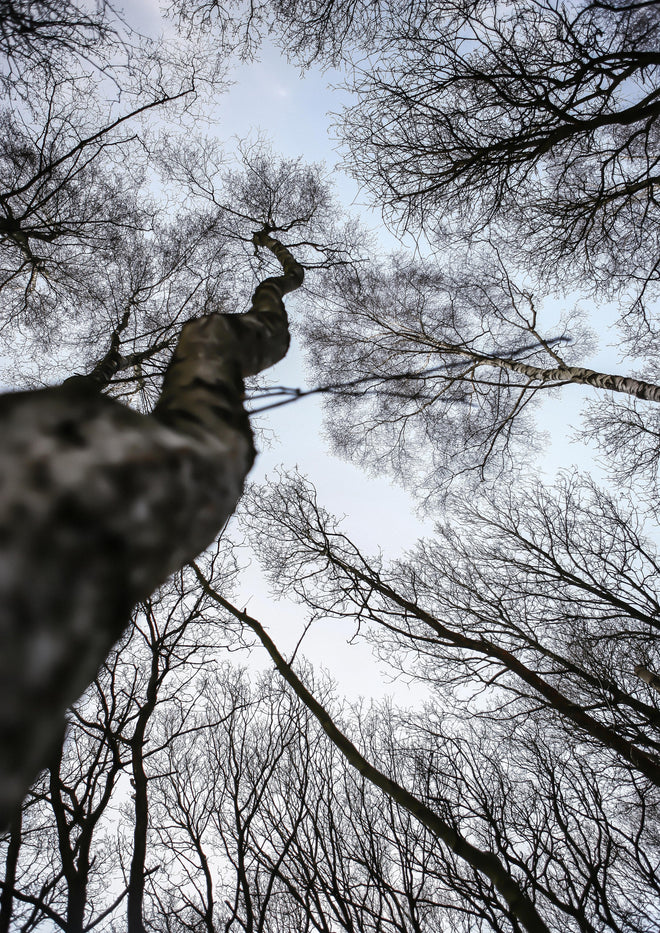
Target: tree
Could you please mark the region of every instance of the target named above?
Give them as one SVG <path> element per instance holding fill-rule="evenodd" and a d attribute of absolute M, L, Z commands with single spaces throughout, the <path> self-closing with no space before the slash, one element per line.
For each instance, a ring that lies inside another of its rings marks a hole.
<path fill-rule="evenodd" d="M 8 857 L 15 837 L 16 856 L 13 866 L 7 865 L 2 883 L 4 906 L 2 919 L 6 929 L 33 929 L 46 920 L 57 928 L 71 933 L 101 924 L 127 894 L 123 890 L 114 903 L 107 904 L 106 891 L 113 881 L 111 847 L 104 824 L 108 817 L 113 796 L 125 764 L 120 736 L 130 716 L 135 697 L 130 688 L 123 692 L 118 682 L 120 675 L 119 652 L 112 652 L 81 704 L 71 712 L 67 727 L 44 772 L 13 822 L 18 831 L 10 839 L 7 849 Z"/>
<path fill-rule="evenodd" d="M 111 112 L 104 124 L 88 110 L 92 90 L 79 78 L 75 87 L 58 84 L 51 89 L 46 106 L 34 114 L 3 112 L 4 142 L 0 152 L 0 285 L 6 319 L 22 320 L 46 343 L 49 334 L 80 318 L 81 311 L 108 298 L 91 284 L 99 281 L 99 261 L 111 264 L 119 247 L 139 234 L 153 229 L 155 208 L 144 190 L 148 160 L 143 157 L 143 141 L 134 124 L 150 112 L 192 99 L 195 85 L 184 82 L 173 90 L 155 84 L 152 93 L 121 113 Z M 128 158 L 132 167 L 128 172 L 122 167 Z"/>
<path fill-rule="evenodd" d="M 255 452 L 243 404 L 244 380 L 280 359 L 287 351 L 288 333 L 282 295 L 302 284 L 303 269 L 272 234 L 286 209 L 288 230 L 312 228 L 320 210 L 328 214 L 327 185 L 292 164 L 287 177 L 299 216 L 280 198 L 257 223 L 256 240 L 246 235 L 242 196 L 259 215 L 258 184 L 253 171 L 249 190 L 238 194 L 237 206 L 210 204 L 178 214 L 139 199 L 146 169 L 175 173 L 175 159 L 166 160 L 144 133 L 124 132 L 128 124 L 169 102 L 192 96 L 197 78 L 186 67 L 170 76 L 165 56 L 158 49 L 130 70 L 119 88 L 121 101 L 135 98 L 134 109 L 117 113 L 116 103 L 102 126 L 84 94 L 88 84 L 64 80 L 47 69 L 41 77 L 46 94 L 10 117 L 21 125 L 6 150 L 4 206 L 7 274 L 3 283 L 6 316 L 37 334 L 62 368 L 55 337 L 76 321 L 76 334 L 67 334 L 87 372 L 38 393 L 19 393 L 3 399 L 4 428 L 9 441 L 3 468 L 7 581 L 2 637 L 13 642 L 2 669 L 6 698 L 2 747 L 7 750 L 0 821 L 8 819 L 28 783 L 49 756 L 65 708 L 80 694 L 125 626 L 132 606 L 213 539 L 234 507 Z M 284 275 L 268 278 L 254 293 L 251 310 L 239 320 L 226 291 L 237 276 L 218 277 L 231 266 L 225 244 L 231 235 L 241 248 L 267 246 L 284 266 Z M 142 404 L 150 414 L 139 414 L 98 393 L 108 391 Z M 42 565 L 44 589 L 29 585 L 28 567 L 36 558 Z M 107 352 L 89 365 L 90 351 L 105 334 Z M 160 388 L 165 358 L 179 334 L 178 348 Z M 121 530 L 120 499 L 134 524 Z M 150 522 L 155 517 L 171 525 L 172 535 Z M 94 472 L 101 485 L 94 493 L 86 478 Z M 51 437 L 48 450 L 37 450 L 43 437 Z M 211 182 L 205 161 L 194 163 Z M 129 160 L 140 146 L 147 157 Z M 129 193 L 131 171 L 138 190 Z M 139 569 L 132 553 L 144 555 Z M 236 172 L 227 182 L 241 186 Z M 267 161 L 262 155 L 259 171 L 266 171 Z"/>
<path fill-rule="evenodd" d="M 212 588 L 198 570 L 198 577 L 208 595 L 252 630 L 267 650 L 279 672 L 318 721 L 325 732 L 351 765 L 405 809 L 410 812 L 453 853 L 475 871 L 485 876 L 514 915 L 526 929 L 544 931 L 548 928 L 525 892 L 493 852 L 475 845 L 461 833 L 442 815 L 382 770 L 370 763 L 354 744 L 337 726 L 331 717 L 285 660 L 260 623 L 246 612 L 239 610 Z"/>
<path fill-rule="evenodd" d="M 633 670 L 636 663 L 655 671 L 654 634 L 658 627 L 658 602 L 652 578 L 658 561 L 652 547 L 642 536 L 639 520 L 591 484 L 568 480 L 555 497 L 542 491 L 505 498 L 500 491 L 484 506 L 476 505 L 464 515 L 463 532 L 454 531 L 455 521 L 438 527 L 438 540 L 421 543 L 407 561 L 396 561 L 390 568 L 364 557 L 317 502 L 313 487 L 297 476 L 274 490 L 255 490 L 249 505 L 249 523 L 255 535 L 255 546 L 276 585 L 296 594 L 316 614 L 351 618 L 376 626 L 372 636 L 376 650 L 408 675 L 429 680 L 453 702 L 457 689 L 468 717 L 492 715 L 509 704 L 508 696 L 527 698 L 533 708 L 545 708 L 584 734 L 585 741 L 602 745 L 621 755 L 655 784 L 660 784 L 658 706 Z"/>
<path fill-rule="evenodd" d="M 592 434 L 600 431 L 610 392 L 640 400 L 648 411 L 639 417 L 652 423 L 652 411 L 660 397 L 660 386 L 650 379 L 599 372 L 585 365 L 583 357 L 594 345 L 583 313 L 564 314 L 549 335 L 543 328 L 543 304 L 526 283 L 509 274 L 497 251 L 473 251 L 467 262 L 455 253 L 443 265 L 395 254 L 387 264 L 363 262 L 356 270 L 338 268 L 324 274 L 325 287 L 302 327 L 309 363 L 316 380 L 331 389 L 327 394 L 328 432 L 338 452 L 379 469 L 390 469 L 405 485 L 432 495 L 456 489 L 465 480 L 474 484 L 506 474 L 531 458 L 537 446 L 531 414 L 543 398 L 574 386 L 589 387 L 604 400 L 591 406 Z M 626 418 L 622 413 L 616 451 L 612 450 L 613 468 L 625 468 L 634 442 L 621 443 Z"/>
<path fill-rule="evenodd" d="M 2 918 L 8 930 L 20 924 L 28 928 L 46 920 L 69 933 L 95 928 L 114 929 L 120 908 L 126 911 L 128 930 L 143 930 L 143 903 L 149 880 L 160 868 L 150 847 L 155 830 L 149 825 L 150 787 L 159 777 L 159 759 L 170 745 L 195 741 L 195 711 L 202 695 L 198 682 L 209 657 L 235 642 L 230 630 L 214 625 L 205 618 L 208 600 L 199 591 L 195 600 L 181 573 L 135 610 L 130 626 L 103 665 L 95 681 L 69 713 L 66 734 L 25 804 L 6 845 L 7 865 L 0 887 L 3 895 Z M 228 547 L 221 542 L 208 562 L 228 585 L 236 573 Z M 129 803 L 127 792 L 129 777 L 132 794 Z M 35 836 L 47 844 L 36 845 Z"/>
<path fill-rule="evenodd" d="M 294 899 L 286 878 L 289 852 L 299 829 L 309 770 L 314 768 L 318 739 L 311 735 L 305 711 L 270 674 L 252 687 L 243 670 L 232 670 L 226 664 L 204 678 L 200 711 L 195 719 L 194 756 L 189 736 L 168 744 L 163 773 L 155 788 L 155 804 L 158 810 L 156 847 L 162 846 L 169 864 L 167 875 L 160 876 L 152 922 L 166 929 L 202 929 L 211 933 L 218 928 L 251 930 L 288 929 L 278 921 L 290 908 L 285 905 Z M 177 888 L 173 889 L 172 878 L 178 878 Z M 297 790 L 289 793 L 292 782 Z"/>
<path fill-rule="evenodd" d="M 367 733 L 363 716 L 352 741 L 284 658 L 260 623 L 215 592 L 215 600 L 257 634 L 280 672 L 351 765 L 423 825 L 458 858 L 452 874 L 454 891 L 495 929 L 508 929 L 514 917 L 529 929 L 548 928 L 651 930 L 657 877 L 646 869 L 654 857 L 654 803 L 657 796 L 658 737 L 658 701 L 637 661 L 643 656 L 644 672 L 658 669 L 652 653 L 658 603 L 652 585 L 656 559 L 635 518 L 592 485 L 568 482 L 555 498 L 544 492 L 473 509 L 473 528 L 458 534 L 449 523 L 436 545 L 424 545 L 411 559 L 388 568 L 365 558 L 319 507 L 310 488 L 300 481 L 255 495 L 248 521 L 270 574 L 281 592 L 296 592 L 313 617 L 352 617 L 359 626 L 375 626 L 371 636 L 379 651 L 406 675 L 432 685 L 432 698 L 420 715 L 407 711 Z M 524 876 L 522 890 L 531 895 L 536 914 L 524 914 L 520 897 L 512 895 Z M 379 742 L 376 749 L 367 745 L 367 735 L 391 736 L 392 760 Z"/>
<path fill-rule="evenodd" d="M 250 55 L 260 31 L 273 27 L 293 56 L 349 63 L 357 102 L 346 118 L 354 173 L 377 195 L 388 220 L 429 238 L 436 255 L 366 265 L 358 228 L 341 224 L 320 167 L 275 158 L 261 142 L 240 144 L 243 171 L 228 167 L 216 142 L 152 132 L 151 115 L 194 96 L 190 70 L 171 72 L 160 48 L 135 62 L 109 7 L 94 16 L 46 0 L 9 11 L 30 42 L 5 36 L 8 143 L 0 151 L 3 321 L 14 342 L 9 365 L 29 388 L 75 370 L 62 386 L 2 398 L 6 451 L 0 460 L 1 638 L 11 646 L 0 664 L 2 818 L 8 822 L 0 924 L 109 928 L 125 898 L 129 931 L 304 930 L 421 933 L 436 928 L 647 932 L 657 924 L 658 657 L 657 557 L 634 513 L 592 485 L 569 479 L 555 493 L 470 486 L 470 505 L 397 563 L 367 557 L 342 533 L 302 479 L 254 494 L 245 513 L 278 592 L 296 593 L 311 617 L 352 619 L 388 665 L 429 691 L 423 709 L 337 707 L 326 684 L 284 656 L 258 620 L 233 604 L 224 567 L 196 563 L 182 573 L 175 593 L 150 591 L 211 541 L 236 504 L 255 451 L 243 403 L 244 381 L 285 355 L 289 339 L 282 295 L 301 286 L 303 268 L 329 269 L 303 325 L 321 387 L 333 400 L 334 434 L 363 460 L 388 458 L 400 472 L 425 459 L 428 490 L 446 492 L 460 471 L 492 480 L 519 460 L 530 402 L 570 382 L 615 392 L 652 407 L 660 395 L 650 342 L 656 327 L 642 299 L 652 294 L 656 276 L 657 5 L 529 0 L 515 6 L 453 0 L 432 5 L 289 0 L 225 9 L 213 1 L 172 8 L 191 37 L 215 21 L 223 44 Z M 636 291 L 638 302 L 623 320 L 628 345 L 648 355 L 639 375 L 615 376 L 583 366 L 589 338 L 578 323 L 541 328 L 537 284 L 530 277 L 584 284 L 593 293 Z M 288 688 L 267 677 L 254 690 L 226 668 L 213 677 L 215 633 L 231 619 L 261 640 Z M 123 672 L 75 707 L 69 742 L 60 742 L 64 709 L 92 678 L 138 600 L 142 607 L 116 659 Z M 285 272 L 260 284 L 245 315 L 229 313 L 248 300 L 246 270 L 260 268 L 259 246 L 273 253 Z M 133 794 L 123 806 L 116 853 L 105 846 L 102 828 L 130 770 Z M 599 423 L 611 448 L 617 447 L 627 417 L 615 406 Z M 83 95 L 102 74 L 115 89 L 98 114 Z M 19 359 L 22 334 L 45 349 L 34 367 Z M 32 42 L 35 65 L 18 81 L 11 69 Z M 641 414 L 630 443 L 648 431 L 653 459 L 653 423 Z M 47 767 L 19 812 L 19 797 L 43 765 Z M 60 856 L 38 876 L 47 844 Z M 96 897 L 109 878 L 118 889 Z"/>
<path fill-rule="evenodd" d="M 358 100 L 347 108 L 341 124 L 350 169 L 394 222 L 443 234 L 455 225 L 469 234 L 504 227 L 515 252 L 544 274 L 607 289 L 638 287 L 638 295 L 657 280 L 658 233 L 656 140 L 658 123 L 658 20 L 654 3 L 531 0 L 513 6 L 458 0 L 429 5 L 319 3 L 310 0 L 271 5 L 282 46 L 301 59 L 345 60 L 352 68 L 347 85 Z"/>
<path fill-rule="evenodd" d="M 70 74 L 67 67 L 81 60 L 95 64 L 97 68 L 107 67 L 111 54 L 124 44 L 121 40 L 108 3 L 103 0 L 92 12 L 82 4 L 64 2 L 60 0 L 4 0 L 0 5 L 0 50 L 3 60 L 3 69 L 0 78 L 6 92 L 24 96 L 29 103 L 32 96 L 31 89 L 35 81 L 57 79 Z"/>
<path fill-rule="evenodd" d="M 182 332 L 153 415 L 141 415 L 91 390 L 84 377 L 55 388 L 3 397 L 5 447 L 2 467 L 7 493 L 2 502 L 5 558 L 12 569 L 4 585 L 2 695 L 2 820 L 6 822 L 45 758 L 60 729 L 64 709 L 81 693 L 126 625 L 132 604 L 146 597 L 171 572 L 210 543 L 233 510 L 254 456 L 252 437 L 242 405 L 242 379 L 278 361 L 288 348 L 288 333 L 282 295 L 301 285 L 304 271 L 280 243 L 266 233 L 258 233 L 254 242 L 271 248 L 282 264 L 285 275 L 264 281 L 255 292 L 251 309 L 243 316 L 212 315 L 188 323 Z M 32 586 L 30 569 L 38 559 L 42 574 L 39 587 Z M 43 438 L 52 438 L 47 452 L 40 449 Z"/>
<path fill-rule="evenodd" d="M 194 743 L 197 730 L 194 711 L 204 696 L 197 682 L 209 654 L 231 639 L 219 638 L 218 627 L 205 624 L 205 612 L 209 602 L 202 592 L 193 594 L 183 572 L 176 581 L 142 604 L 130 632 L 140 645 L 134 656 L 131 684 L 142 681 L 127 729 L 123 731 L 122 740 L 130 754 L 133 834 L 129 869 L 123 868 L 127 898 L 127 930 L 131 933 L 144 933 L 144 904 L 148 879 L 158 870 L 150 851 L 150 843 L 157 831 L 150 827 L 150 783 L 159 777 L 156 763 L 160 754 L 182 740 Z M 225 548 L 220 543 L 210 564 L 229 582 L 235 572 Z M 162 706 L 168 708 L 165 729 L 159 729 L 155 721 Z"/>
<path fill-rule="evenodd" d="M 399 220 L 428 237 L 435 246 L 460 242 L 453 252 L 443 249 L 424 263 L 405 257 L 329 281 L 305 329 L 315 379 L 331 385 L 338 370 L 352 386 L 331 392 L 329 433 L 340 453 L 378 468 L 391 468 L 417 492 L 444 492 L 460 478 L 489 479 L 510 472 L 530 450 L 532 401 L 569 382 L 651 398 L 658 382 L 653 309 L 621 310 L 624 342 L 647 359 L 642 378 L 596 372 L 585 362 L 582 327 L 574 317 L 558 328 L 555 336 L 573 338 L 573 348 L 543 332 L 539 284 L 519 283 L 522 268 L 564 287 L 569 283 L 603 291 L 638 289 L 642 296 L 657 277 L 655 162 L 650 148 L 657 129 L 657 18 L 652 4 L 531 1 L 514 7 L 452 0 L 433 5 L 316 3 L 312 0 L 262 5 L 260 15 L 279 24 L 278 41 L 297 61 L 344 63 L 349 69 L 348 85 L 357 102 L 346 110 L 343 132 L 350 154 L 348 165 L 392 221 Z M 654 406 L 606 399 L 591 406 L 586 435 L 602 442 L 617 477 L 644 478 L 655 468 Z M 477 237 L 496 243 L 497 249 L 476 245 Z M 217 4 L 202 5 L 209 17 Z"/>

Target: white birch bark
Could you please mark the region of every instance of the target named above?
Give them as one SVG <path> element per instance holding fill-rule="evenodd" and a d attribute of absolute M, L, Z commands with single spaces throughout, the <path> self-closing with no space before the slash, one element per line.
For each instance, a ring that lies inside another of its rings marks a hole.
<path fill-rule="evenodd" d="M 0 806 L 0 824 L 5 826 L 61 735 L 65 711 L 87 687 L 108 652 L 127 624 L 132 606 L 212 542 L 236 506 L 255 455 L 252 434 L 243 405 L 243 378 L 271 366 L 285 355 L 290 341 L 282 296 L 302 284 L 304 271 L 280 242 L 262 232 L 255 235 L 255 245 L 268 247 L 280 261 L 285 274 L 262 282 L 255 291 L 251 308 L 243 315 L 211 315 L 185 324 L 166 375 L 159 401 L 152 415 L 142 415 L 97 392 L 93 381 L 77 377 L 59 387 L 0 396 Z"/>

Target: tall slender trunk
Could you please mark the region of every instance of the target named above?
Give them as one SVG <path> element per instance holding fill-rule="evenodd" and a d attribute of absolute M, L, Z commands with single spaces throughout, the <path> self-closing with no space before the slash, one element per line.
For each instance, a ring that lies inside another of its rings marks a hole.
<path fill-rule="evenodd" d="M 279 672 L 319 723 L 328 737 L 344 756 L 350 765 L 404 809 L 411 813 L 453 852 L 475 870 L 487 878 L 507 905 L 511 913 L 529 933 L 551 933 L 533 903 L 497 856 L 492 852 L 480 849 L 420 800 L 369 762 L 335 724 L 323 706 L 315 699 L 282 656 L 273 642 L 257 620 L 236 608 L 213 589 L 197 567 L 193 565 L 199 580 L 208 595 L 251 629 L 263 644 Z"/>
<path fill-rule="evenodd" d="M 84 838 L 84 828 L 80 826 L 81 836 L 76 845 L 71 835 L 71 827 L 68 822 L 67 810 L 63 798 L 63 786 L 60 775 L 63 753 L 63 742 L 53 757 L 49 769 L 49 782 L 51 805 L 53 811 L 57 831 L 58 849 L 67 891 L 66 926 L 67 933 L 83 933 L 84 915 L 87 898 L 87 890 L 89 874 L 89 845 Z"/>
<path fill-rule="evenodd" d="M 216 933 L 214 922 L 214 901 L 213 882 L 209 863 L 205 853 L 201 846 L 201 840 L 196 839 L 195 844 L 203 873 L 206 892 L 206 897 L 205 908 L 202 920 L 207 933 Z"/>
<path fill-rule="evenodd" d="M 4 884 L 0 893 L 0 933 L 9 933 L 13 909 L 13 894 L 16 881 L 16 875 L 22 836 L 22 807 L 18 807 L 16 812 L 9 825 L 9 841 L 5 861 Z"/>
<path fill-rule="evenodd" d="M 133 849 L 130 868 L 127 898 L 127 933 L 144 933 L 143 910 L 145 887 L 147 846 L 149 822 L 148 785 L 144 756 L 147 727 L 156 707 L 159 687 L 167 670 L 165 659 L 161 659 L 161 642 L 154 628 L 150 624 L 151 636 L 151 663 L 144 704 L 140 709 L 132 736 L 130 740 L 134 803 L 134 820 Z"/>
<path fill-rule="evenodd" d="M 277 240 L 262 232 L 253 241 L 273 251 L 285 272 L 258 285 L 248 312 L 240 315 L 212 315 L 186 323 L 166 375 L 161 396 L 152 415 L 144 416 L 91 389 L 88 379 L 40 391 L 0 395 L 0 482 L 3 488 L 0 511 L 0 826 L 6 825 L 37 772 L 45 765 L 61 729 L 65 710 L 81 695 L 127 624 L 132 606 L 212 542 L 237 504 L 255 454 L 248 418 L 243 406 L 243 378 L 272 365 L 285 355 L 290 338 L 282 296 L 303 284 L 303 269 Z M 106 361 L 110 369 L 117 363 L 112 350 Z"/>
<path fill-rule="evenodd" d="M 148 783 L 145 769 L 142 742 L 136 742 L 133 746 L 132 766 L 134 803 L 134 820 L 133 849 L 129 877 L 127 903 L 127 933 L 144 933 L 143 910 L 146 870 L 147 838 L 149 821 L 148 804 Z"/>
<path fill-rule="evenodd" d="M 647 401 L 660 402 L 660 385 L 622 375 L 602 373 L 585 367 L 558 366 L 553 368 L 542 368 L 514 360 L 503 358 L 466 354 L 469 358 L 521 374 L 536 382 L 542 383 L 567 383 L 587 385 L 597 388 L 627 394 Z"/>

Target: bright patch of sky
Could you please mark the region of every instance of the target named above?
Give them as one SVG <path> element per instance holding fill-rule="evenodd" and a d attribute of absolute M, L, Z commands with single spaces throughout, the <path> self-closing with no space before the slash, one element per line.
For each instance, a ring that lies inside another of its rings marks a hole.
<path fill-rule="evenodd" d="M 322 162 L 332 174 L 336 195 L 343 207 L 356 212 L 359 200 L 357 185 L 335 166 L 339 158 L 330 112 L 338 112 L 347 95 L 330 87 L 340 82 L 341 74 L 310 69 L 303 75 L 287 62 L 272 42 L 265 42 L 256 61 L 238 64 L 227 73 L 232 84 L 209 108 L 210 119 L 201 131 L 218 138 L 227 154 L 242 140 L 263 136 L 271 142 L 276 153 L 286 158 L 301 158 L 308 163 Z M 249 481 L 264 482 L 279 468 L 297 468 L 315 483 L 322 504 L 337 515 L 346 517 L 345 529 L 368 554 L 382 550 L 390 557 L 401 556 L 403 548 L 412 546 L 424 529 L 415 515 L 415 505 L 404 491 L 384 478 L 368 476 L 358 468 L 330 454 L 322 434 L 322 405 L 318 398 L 308 398 L 275 410 L 260 418 L 260 453 Z M 384 668 L 379 668 L 365 643 L 349 643 L 354 633 L 353 625 L 334 620 L 316 623 L 305 636 L 300 652 L 316 665 L 326 668 L 348 698 L 381 696 L 394 690 Z M 281 650 L 292 651 L 299 639 L 306 620 L 299 607 L 286 601 L 274 601 L 255 561 L 243 574 L 239 599 L 272 633 Z M 267 374 L 270 383 L 298 387 L 309 387 L 300 350 L 295 341 L 286 359 Z M 158 26 L 157 3 L 143 0 L 131 10 L 131 20 L 137 27 L 152 33 Z M 377 212 L 364 213 L 365 223 L 377 230 L 386 249 L 396 248 L 398 243 L 383 232 Z M 287 303 L 294 319 L 304 313 L 303 303 L 292 295 Z M 249 662 L 259 667 L 270 663 L 256 651 Z M 407 687 L 398 685 L 397 694 L 402 690 L 401 702 L 407 703 Z"/>
<path fill-rule="evenodd" d="M 272 142 L 274 151 L 287 158 L 301 157 L 307 162 L 323 162 L 331 172 L 338 198 L 346 209 L 359 211 L 365 223 L 375 231 L 384 250 L 400 249 L 402 245 L 384 230 L 377 210 L 367 210 L 356 184 L 337 167 L 340 156 L 332 118 L 347 100 L 347 93 L 337 89 L 342 74 L 311 68 L 303 74 L 288 63 L 273 43 L 265 41 L 255 62 L 239 63 L 227 73 L 232 84 L 210 108 L 211 119 L 202 131 L 218 137 L 227 153 L 241 140 L 263 136 Z M 410 496 L 386 479 L 371 476 L 330 454 L 322 434 L 322 407 L 318 398 L 302 400 L 275 410 L 259 420 L 265 431 L 260 444 L 261 452 L 250 480 L 263 483 L 278 467 L 297 468 L 315 483 L 321 504 L 336 515 L 346 515 L 345 530 L 367 554 L 383 550 L 385 557 L 398 557 L 421 536 L 432 533 L 432 521 L 420 522 Z M 392 690 L 366 644 L 349 644 L 354 628 L 333 620 L 317 624 L 306 636 L 301 650 L 313 663 L 325 666 L 348 697 L 384 695 Z M 541 467 L 549 478 L 584 457 L 585 446 L 570 443 L 581 399 L 591 396 L 594 390 L 567 385 L 558 396 L 545 401 L 539 422 L 552 440 L 541 454 Z M 305 622 L 298 608 L 283 601 L 274 602 L 255 564 L 246 571 L 239 599 L 272 631 L 281 649 L 293 650 Z M 294 345 L 286 359 L 269 373 L 270 383 L 309 388 L 299 349 Z M 172 26 L 160 19 L 157 0 L 139 0 L 131 6 L 129 20 L 139 29 L 152 34 L 162 28 L 172 37 Z M 608 315 L 598 314 L 600 353 L 583 362 L 613 373 L 622 369 L 611 347 Z M 569 302 L 548 302 L 550 318 Z M 304 308 L 292 295 L 289 303 L 295 314 L 304 314 Z"/>

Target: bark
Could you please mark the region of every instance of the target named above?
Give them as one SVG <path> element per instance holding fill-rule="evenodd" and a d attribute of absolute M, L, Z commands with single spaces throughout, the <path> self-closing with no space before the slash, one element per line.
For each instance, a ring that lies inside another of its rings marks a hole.
<path fill-rule="evenodd" d="M 98 361 L 91 372 L 85 376 L 77 375 L 65 380 L 65 384 L 73 384 L 77 383 L 82 387 L 88 387 L 90 391 L 95 390 L 102 391 L 107 388 L 113 377 L 121 366 L 123 359 L 120 352 L 121 335 L 129 323 L 131 310 L 130 305 L 125 312 L 121 321 L 112 334 L 110 346 L 105 356 Z"/>
<path fill-rule="evenodd" d="M 14 892 L 20 847 L 21 846 L 22 820 L 23 814 L 20 806 L 9 824 L 9 839 L 5 862 L 4 884 L 0 893 L 0 933 L 9 933 L 13 909 Z"/>
<path fill-rule="evenodd" d="M 572 366 L 561 363 L 554 367 L 544 368 L 509 358 L 475 352 L 465 346 L 443 343 L 432 339 L 421 341 L 441 352 L 448 353 L 459 358 L 470 360 L 478 365 L 487 365 L 517 373 L 525 377 L 534 383 L 545 384 L 551 383 L 561 385 L 568 383 L 592 386 L 599 389 L 617 392 L 633 396 L 647 401 L 660 402 L 660 385 L 620 374 L 603 373 L 586 367 Z"/>
<path fill-rule="evenodd" d="M 144 933 L 143 906 L 146 874 L 147 838 L 149 822 L 148 783 L 144 759 L 146 730 L 157 703 L 158 689 L 162 679 L 158 646 L 155 641 L 152 645 L 152 654 L 150 674 L 146 694 L 146 701 L 140 709 L 133 734 L 130 741 L 134 805 L 134 819 L 133 850 L 129 875 L 127 909 L 127 933 Z"/>
<path fill-rule="evenodd" d="M 142 415 L 91 389 L 86 379 L 39 391 L 0 396 L 0 430 L 4 441 L 0 456 L 0 825 L 5 826 L 39 769 L 44 766 L 62 731 L 64 710 L 80 696 L 128 622 L 132 606 L 210 544 L 234 509 L 255 456 L 252 435 L 242 402 L 244 377 L 268 368 L 284 356 L 290 339 L 282 296 L 302 284 L 304 270 L 279 242 L 265 233 L 255 234 L 255 244 L 272 250 L 285 272 L 258 285 L 249 311 L 242 315 L 210 315 L 185 324 L 167 372 L 159 401 L 152 415 Z"/>
<path fill-rule="evenodd" d="M 588 368 L 562 365 L 546 369 L 520 362 L 493 357 L 484 357 L 482 361 L 523 375 L 536 382 L 545 383 L 551 382 L 561 384 L 568 383 L 588 385 L 601 389 L 627 394 L 647 401 L 660 402 L 660 385 L 617 374 L 602 373 Z M 479 356 L 474 358 L 480 363 Z"/>
<path fill-rule="evenodd" d="M 83 933 L 89 881 L 93 862 L 90 855 L 95 826 L 109 803 L 116 776 L 120 766 L 120 761 L 116 758 L 105 782 L 105 786 L 98 805 L 86 813 L 70 787 L 66 788 L 61 777 L 62 760 L 64 749 L 61 745 L 50 766 L 50 797 L 57 830 L 58 849 L 67 890 L 66 913 L 66 933 Z M 87 787 L 93 782 L 95 776 L 92 772 L 86 776 Z"/>
<path fill-rule="evenodd" d="M 511 913 L 529 933 L 551 933 L 535 906 L 498 857 L 491 852 L 479 849 L 467 840 L 464 836 L 416 797 L 371 764 L 338 728 L 322 705 L 315 699 L 282 656 L 273 642 L 257 620 L 236 608 L 213 589 L 197 567 L 193 564 L 197 577 L 208 595 L 251 629 L 257 636 L 273 661 L 278 671 L 317 720 L 330 739 L 354 768 L 399 805 L 411 813 L 453 852 L 473 869 L 488 879 L 507 905 Z"/>
<path fill-rule="evenodd" d="M 195 838 L 194 843 L 200 863 L 203 874 L 206 893 L 206 900 L 204 903 L 204 912 L 201 916 L 201 920 L 207 933 L 216 933 L 213 917 L 214 913 L 214 900 L 213 881 L 209 864 L 205 853 L 202 848 L 199 838 Z"/>
<path fill-rule="evenodd" d="M 127 908 L 127 933 L 144 933 L 143 916 L 143 907 L 146 872 L 147 838 L 149 819 L 148 796 L 148 782 L 144 764 L 144 728 L 146 724 L 141 715 L 138 730 L 141 735 L 136 735 L 131 743 L 134 805 L 134 843 L 129 876 Z"/>
<path fill-rule="evenodd" d="M 63 750 L 61 746 L 51 762 L 49 784 L 52 808 L 54 813 L 57 832 L 58 848 L 67 889 L 66 914 L 66 925 L 67 933 L 82 933 L 86 900 L 89 865 L 83 852 L 79 850 L 77 859 L 75 853 L 76 846 L 72 842 L 69 826 L 67 822 L 67 812 L 62 796 L 63 786 L 60 776 Z"/>
<path fill-rule="evenodd" d="M 660 693 L 660 676 L 652 672 L 642 665 L 637 665 L 634 669 L 639 678 Z"/>
<path fill-rule="evenodd" d="M 568 719 L 598 742 L 616 752 L 653 783 L 660 787 L 660 761 L 640 748 L 611 728 L 602 724 L 576 703 L 524 664 L 512 653 L 485 638 L 479 637 L 470 637 L 449 628 L 415 603 L 408 600 L 380 580 L 350 565 L 326 550 L 327 558 L 350 577 L 355 577 L 402 609 L 404 613 L 425 623 L 439 638 L 459 648 L 491 658 L 498 661 L 546 700 L 549 706 Z"/>

